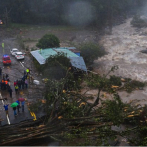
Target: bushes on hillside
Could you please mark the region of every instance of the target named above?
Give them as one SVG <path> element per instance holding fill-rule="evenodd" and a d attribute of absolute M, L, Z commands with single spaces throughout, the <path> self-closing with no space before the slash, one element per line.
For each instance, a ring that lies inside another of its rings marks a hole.
<path fill-rule="evenodd" d="M 87 65 L 89 65 L 93 63 L 93 61 L 97 59 L 97 58 L 102 56 L 105 55 L 105 50 L 101 48 L 98 44 L 90 43 L 84 43 L 86 44 L 82 44 L 79 48 L 81 52 L 81 56 L 83 57 L 86 64 Z"/>
<path fill-rule="evenodd" d="M 59 37 L 54 36 L 56 35 L 51 34 L 47 34 L 45 35 L 40 39 L 36 45 L 38 48 L 42 48 L 43 49 L 47 48 L 60 47 L 60 42 L 58 38 Z"/>

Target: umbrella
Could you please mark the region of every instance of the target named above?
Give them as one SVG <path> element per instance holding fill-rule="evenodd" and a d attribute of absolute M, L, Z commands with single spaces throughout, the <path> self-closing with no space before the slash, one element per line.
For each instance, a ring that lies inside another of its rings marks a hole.
<path fill-rule="evenodd" d="M 15 102 L 11 104 L 11 107 L 15 107 L 19 104 L 16 102 Z"/>
<path fill-rule="evenodd" d="M 23 98 L 19 98 L 18 101 L 22 101 L 21 102 L 26 100 Z"/>

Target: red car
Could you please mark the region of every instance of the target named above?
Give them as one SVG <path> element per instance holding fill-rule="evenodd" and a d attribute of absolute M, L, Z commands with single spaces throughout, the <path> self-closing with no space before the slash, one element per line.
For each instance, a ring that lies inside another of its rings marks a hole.
<path fill-rule="evenodd" d="M 11 65 L 11 61 L 10 56 L 5 54 L 5 56 L 4 54 L 2 59 L 3 61 L 3 65 Z"/>

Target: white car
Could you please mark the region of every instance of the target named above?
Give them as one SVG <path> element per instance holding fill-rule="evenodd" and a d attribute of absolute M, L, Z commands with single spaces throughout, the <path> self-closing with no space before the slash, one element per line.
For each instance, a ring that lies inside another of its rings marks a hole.
<path fill-rule="evenodd" d="M 20 59 L 24 59 L 24 54 L 21 52 L 16 52 L 15 54 L 15 58 L 19 60 Z"/>
<path fill-rule="evenodd" d="M 14 56 L 16 52 L 18 52 L 20 51 L 16 48 L 14 48 L 10 50 L 11 54 Z"/>

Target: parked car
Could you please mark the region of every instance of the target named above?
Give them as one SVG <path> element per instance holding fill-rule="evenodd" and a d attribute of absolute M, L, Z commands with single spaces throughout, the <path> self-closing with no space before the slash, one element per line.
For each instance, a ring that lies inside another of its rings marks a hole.
<path fill-rule="evenodd" d="M 4 54 L 2 58 L 3 62 L 3 65 L 11 65 L 11 60 L 9 55 L 5 54 L 5 56 Z"/>
<path fill-rule="evenodd" d="M 20 59 L 24 59 L 24 54 L 21 52 L 17 52 L 15 53 L 15 57 L 18 61 Z"/>
<path fill-rule="evenodd" d="M 14 56 L 16 52 L 18 52 L 20 51 L 16 48 L 14 48 L 10 50 L 11 54 Z"/>

